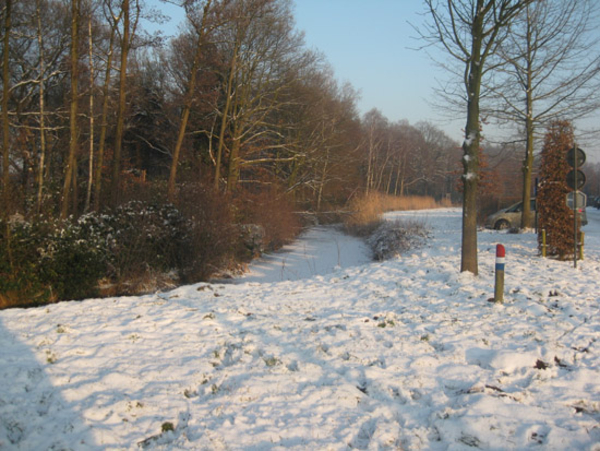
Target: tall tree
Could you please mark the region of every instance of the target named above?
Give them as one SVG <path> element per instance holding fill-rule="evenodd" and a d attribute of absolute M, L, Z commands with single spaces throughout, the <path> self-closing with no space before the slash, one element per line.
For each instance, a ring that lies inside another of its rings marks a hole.
<path fill-rule="evenodd" d="M 94 187 L 94 210 L 98 211 L 101 205 L 102 183 L 102 170 L 104 163 L 108 123 L 111 77 L 114 54 L 115 38 L 118 26 L 122 17 L 122 10 L 118 15 L 114 15 L 110 7 L 110 3 L 104 2 L 104 13 L 109 25 L 109 39 L 105 65 L 104 82 L 102 89 L 102 108 L 100 124 L 100 133 L 96 163 L 94 171 L 94 179 L 93 183 Z"/>
<path fill-rule="evenodd" d="M 596 3 L 590 0 L 544 0 L 529 4 L 511 25 L 511 33 L 501 44 L 501 51 L 498 55 L 506 64 L 501 66 L 494 86 L 489 87 L 499 101 L 490 113 L 501 121 L 516 122 L 524 132 L 526 145 L 523 163 L 523 210 L 521 227 L 531 227 L 530 205 L 536 129 L 559 119 L 566 114 L 574 120 L 600 108 L 600 100 L 596 94 L 600 86 L 600 40 L 593 35 L 598 14 Z"/>
<path fill-rule="evenodd" d="M 193 60 L 183 106 L 177 139 L 173 152 L 168 185 L 168 196 L 171 201 L 174 195 L 177 170 L 181 150 L 186 131 L 190 113 L 192 107 L 196 86 L 196 81 L 201 60 L 208 24 L 207 20 L 211 9 L 212 0 L 206 0 L 200 22 L 197 26 L 194 26 L 197 36 L 196 49 Z M 186 5 L 186 12 L 189 19 L 193 25 L 195 21 L 193 15 L 192 2 Z"/>
<path fill-rule="evenodd" d="M 60 215 L 61 219 L 65 219 L 69 213 L 69 205 L 72 201 L 71 197 L 74 186 L 74 178 L 76 171 L 76 159 L 79 133 L 78 122 L 78 107 L 79 93 L 78 89 L 79 69 L 79 40 L 80 12 L 81 0 L 71 0 L 71 44 L 70 67 L 71 88 L 70 95 L 70 130 L 69 151 L 65 171 Z"/>
<path fill-rule="evenodd" d="M 140 7 L 139 0 L 133 0 L 133 5 L 131 0 L 121 0 L 119 16 L 122 14 L 122 27 L 120 31 L 120 53 L 119 81 L 116 126 L 114 150 L 111 174 L 112 174 L 111 187 L 111 202 L 114 206 L 118 203 L 121 181 L 121 163 L 127 101 L 127 69 L 129 54 L 140 14 Z M 134 13 L 132 18 L 132 9 L 135 8 Z"/>
<path fill-rule="evenodd" d="M 230 2 L 226 12 L 228 18 L 226 26 L 220 28 L 219 35 L 216 39 L 223 55 L 229 60 L 228 71 L 222 75 L 223 82 L 224 104 L 219 110 L 221 125 L 217 155 L 217 178 L 221 175 L 219 165 L 226 147 L 229 152 L 227 171 L 227 191 L 235 191 L 243 168 L 296 158 L 281 141 L 281 131 L 276 120 L 278 112 L 288 101 L 287 93 L 300 72 L 300 68 L 311 61 L 312 53 L 304 51 L 302 35 L 294 31 L 290 0 L 235 0 Z"/>
<path fill-rule="evenodd" d="M 357 144 L 360 140 L 360 128 L 356 105 L 357 94 L 349 84 L 339 86 L 330 68 L 324 66 L 317 56 L 311 64 L 303 67 L 301 76 L 295 77 L 295 86 L 289 94 L 294 99 L 285 103 L 279 111 L 277 117 L 280 132 L 285 134 L 285 143 L 295 157 L 286 162 L 279 162 L 274 171 L 280 180 L 288 186 L 288 191 L 294 194 L 298 201 L 305 201 L 317 209 L 340 199 L 346 199 L 350 194 L 363 186 L 360 182 Z"/>
<path fill-rule="evenodd" d="M 440 44 L 451 57 L 458 61 L 462 69 L 462 81 L 466 103 L 466 115 L 465 138 L 463 145 L 463 203 L 462 226 L 461 270 L 478 275 L 477 240 L 477 202 L 479 175 L 479 155 L 481 139 L 480 102 L 482 82 L 485 75 L 494 65 L 487 65 L 489 57 L 497 53 L 499 44 L 508 35 L 508 25 L 521 10 L 534 0 L 425 0 L 426 8 L 431 20 L 426 32 L 421 36 L 436 44 Z"/>
<path fill-rule="evenodd" d="M 6 0 L 5 4 L 3 22 L 4 34 L 3 38 L 2 81 L 3 86 L 2 109 L 2 180 L 3 196 L 2 215 L 7 214 L 10 191 L 10 173 L 9 169 L 10 159 L 10 127 L 8 110 L 10 90 L 10 70 L 9 66 L 10 46 L 10 37 L 12 25 L 12 0 Z"/>
<path fill-rule="evenodd" d="M 387 119 L 382 115 L 380 111 L 376 109 L 372 109 L 363 116 L 362 122 L 364 129 L 363 133 L 365 141 L 367 163 L 366 168 L 366 180 L 365 193 L 367 194 L 375 188 L 375 175 L 377 168 L 377 160 L 385 141 L 385 131 L 388 127 Z"/>
<path fill-rule="evenodd" d="M 94 69 L 93 46 L 92 21 L 92 14 L 90 10 L 88 18 L 88 47 L 89 79 L 89 152 L 88 181 L 87 188 L 84 211 L 88 211 L 90 209 L 94 175 L 94 132 L 95 128 L 94 107 L 94 90 L 95 76 Z"/>
<path fill-rule="evenodd" d="M 41 0 L 36 0 L 36 16 L 39 59 L 39 69 L 40 73 L 39 88 L 39 113 L 40 117 L 39 121 L 40 135 L 40 153 L 37 178 L 38 189 L 37 194 L 37 214 L 41 213 L 43 197 L 44 179 L 44 175 L 46 160 L 46 123 L 45 100 L 45 61 L 44 38 L 42 24 L 42 15 Z"/>

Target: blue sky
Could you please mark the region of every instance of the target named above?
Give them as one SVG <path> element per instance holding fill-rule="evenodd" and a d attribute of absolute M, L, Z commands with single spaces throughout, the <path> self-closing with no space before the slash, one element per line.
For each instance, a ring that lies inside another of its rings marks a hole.
<path fill-rule="evenodd" d="M 465 114 L 457 113 L 453 121 L 429 103 L 435 99 L 438 81 L 452 81 L 448 74 L 433 62 L 428 53 L 433 53 L 439 61 L 447 58 L 441 51 L 431 47 L 427 50 L 414 50 L 424 44 L 417 39 L 418 34 L 410 24 L 419 27 L 428 20 L 422 0 L 294 0 L 297 28 L 304 31 L 307 45 L 322 51 L 332 66 L 339 81 L 349 81 L 360 93 L 359 109 L 362 114 L 372 108 L 377 108 L 391 121 L 406 119 L 412 124 L 422 120 L 430 121 L 453 139 L 461 143 L 464 138 Z M 592 161 L 600 161 L 600 148 L 599 139 L 591 138 L 583 145 Z M 577 124 L 583 129 L 597 129 L 600 123 L 600 112 L 591 118 Z M 490 125 L 484 128 L 484 135 L 492 140 L 507 134 Z"/>
<path fill-rule="evenodd" d="M 455 140 L 462 140 L 463 121 L 449 122 L 427 103 L 435 96 L 433 88 L 436 84 L 436 75 L 442 78 L 446 76 L 431 60 L 425 51 L 414 50 L 423 44 L 416 39 L 417 33 L 410 24 L 418 26 L 423 20 L 423 2 L 418 0 L 307 0 L 294 0 L 297 28 L 305 32 L 307 47 L 320 49 L 334 69 L 336 77 L 340 82 L 349 82 L 360 92 L 359 111 L 364 113 L 376 107 L 391 121 L 406 119 L 412 124 L 422 120 L 427 120 L 435 124 Z"/>

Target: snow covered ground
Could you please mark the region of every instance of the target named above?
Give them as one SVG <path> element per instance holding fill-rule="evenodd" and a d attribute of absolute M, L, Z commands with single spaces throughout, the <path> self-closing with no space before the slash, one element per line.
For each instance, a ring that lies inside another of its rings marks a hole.
<path fill-rule="evenodd" d="M 600 449 L 600 213 L 590 210 L 586 236 L 586 259 L 575 269 L 572 263 L 538 258 L 534 233 L 479 232 L 479 278 L 460 271 L 460 211 L 454 208 L 421 212 L 394 213 L 390 217 L 424 218 L 434 233 L 429 246 L 391 261 L 352 267 L 295 281 L 184 286 L 164 294 L 62 303 L 37 309 L 0 311 L 0 449 L 41 450 L 49 449 L 312 450 L 377 449 L 436 450 L 487 449 Z M 506 245 L 505 305 L 492 304 L 496 243 Z"/>
<path fill-rule="evenodd" d="M 370 251 L 363 241 L 345 234 L 332 226 L 321 226 L 308 229 L 293 243 L 285 246 L 278 252 L 264 256 L 252 262 L 246 274 L 239 278 L 236 282 L 275 282 L 304 279 L 319 275 L 329 274 L 341 269 L 369 263 L 371 260 Z"/>

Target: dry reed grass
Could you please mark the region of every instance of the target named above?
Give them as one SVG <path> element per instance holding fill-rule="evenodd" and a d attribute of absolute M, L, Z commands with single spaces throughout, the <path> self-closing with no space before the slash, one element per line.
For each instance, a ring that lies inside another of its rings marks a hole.
<path fill-rule="evenodd" d="M 404 196 L 400 197 L 378 193 L 371 193 L 353 199 L 349 206 L 352 213 L 348 218 L 346 224 L 350 228 L 379 222 L 382 218 L 383 213 L 391 211 L 421 210 L 451 206 L 448 202 L 438 202 L 431 197 L 425 196 Z"/>

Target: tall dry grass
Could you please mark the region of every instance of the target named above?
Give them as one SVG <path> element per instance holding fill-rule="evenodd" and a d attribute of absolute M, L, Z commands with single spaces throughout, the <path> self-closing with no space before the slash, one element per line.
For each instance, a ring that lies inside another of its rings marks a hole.
<path fill-rule="evenodd" d="M 372 224 L 380 223 L 383 213 L 390 211 L 400 211 L 429 209 L 450 206 L 449 201 L 439 202 L 428 196 L 405 196 L 399 197 L 375 192 L 355 198 L 350 202 L 349 208 L 351 212 L 347 219 L 346 224 L 347 228 L 363 227 Z"/>

